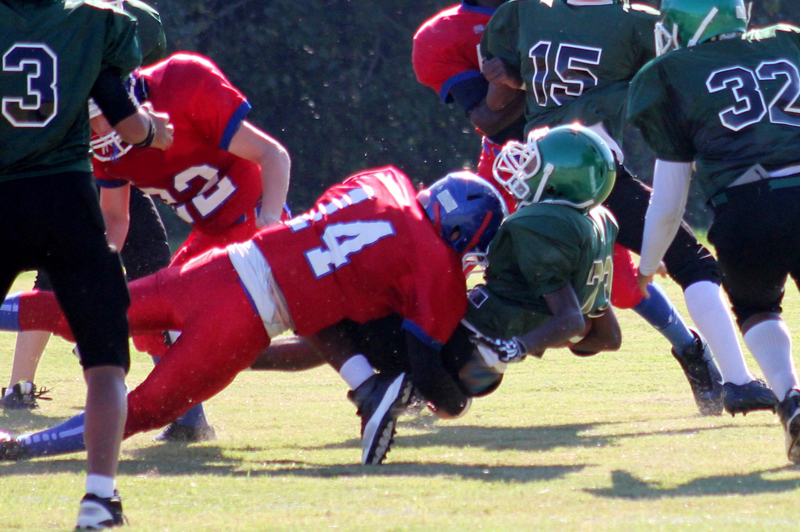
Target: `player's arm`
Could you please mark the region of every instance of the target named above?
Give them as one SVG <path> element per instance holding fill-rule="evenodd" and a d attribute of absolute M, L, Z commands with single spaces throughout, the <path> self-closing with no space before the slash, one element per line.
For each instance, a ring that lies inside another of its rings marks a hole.
<path fill-rule="evenodd" d="M 660 266 L 664 255 L 672 242 L 681 224 L 689 192 L 691 173 L 691 162 L 674 162 L 657 159 L 655 164 L 652 193 L 645 220 L 642 249 L 640 258 L 638 283 L 643 295 L 647 297 L 647 285 L 652 281 Z"/>
<path fill-rule="evenodd" d="M 325 359 L 318 349 L 314 347 L 308 339 L 295 336 L 281 336 L 271 341 L 270 346 L 260 353 L 249 369 L 254 370 L 291 371 L 302 371 L 320 366 L 325 363 Z"/>
<path fill-rule="evenodd" d="M 620 326 L 611 306 L 600 316 L 595 318 L 588 318 L 588 331 L 582 340 L 569 346 L 570 350 L 575 354 L 579 356 L 590 356 L 596 354 L 601 351 L 614 351 L 620 349 L 622 336 Z"/>
<path fill-rule="evenodd" d="M 519 362 L 529 355 L 541 357 L 547 348 L 570 345 L 576 342 L 587 334 L 587 324 L 581 311 L 580 305 L 575 291 L 570 283 L 543 296 L 552 316 L 540 326 L 521 335 L 508 339 L 492 338 L 477 334 L 473 339 L 478 345 L 482 345 L 493 350 L 502 362 Z"/>
<path fill-rule="evenodd" d="M 285 205 L 289 187 L 291 162 L 288 152 L 278 141 L 247 121 L 243 121 L 241 125 L 232 138 L 228 150 L 233 154 L 260 165 L 263 193 L 261 210 L 257 223 L 259 227 L 270 225 L 279 221 Z"/>
<path fill-rule="evenodd" d="M 168 115 L 154 112 L 149 107 L 139 106 L 130 98 L 122 80 L 119 69 L 109 67 L 101 71 L 90 93 L 108 121 L 124 141 L 137 147 L 151 147 L 165 150 L 172 144 L 172 135 L 174 128 L 169 122 Z"/>
<path fill-rule="evenodd" d="M 111 188 L 100 188 L 100 204 L 102 213 L 106 226 L 108 243 L 119 251 L 122 250 L 129 229 L 130 221 L 130 184 L 127 183 L 122 186 Z"/>
<path fill-rule="evenodd" d="M 418 337 L 410 331 L 405 330 L 406 340 L 411 370 L 411 379 L 419 393 L 425 398 L 433 412 L 439 417 L 444 419 L 460 417 L 465 414 L 469 407 L 471 402 L 445 368 L 442 362 L 440 351 Z"/>

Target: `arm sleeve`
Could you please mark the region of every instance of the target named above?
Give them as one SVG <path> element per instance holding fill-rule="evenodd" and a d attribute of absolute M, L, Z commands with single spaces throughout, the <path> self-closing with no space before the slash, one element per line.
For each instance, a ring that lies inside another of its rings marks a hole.
<path fill-rule="evenodd" d="M 468 404 L 468 398 L 463 393 L 458 385 L 443 366 L 439 351 L 421 341 L 413 333 L 406 331 L 406 338 L 412 381 L 421 394 L 437 409 L 445 412 L 452 416 L 459 415 Z"/>
<path fill-rule="evenodd" d="M 450 89 L 450 93 L 456 103 L 464 112 L 468 118 L 470 113 L 485 97 L 488 91 L 489 84 L 483 76 L 471 78 L 456 84 Z"/>
<path fill-rule="evenodd" d="M 672 162 L 657 160 L 655 166 L 653 184 L 653 190 L 645 220 L 642 249 L 639 269 L 642 274 L 651 275 L 657 271 L 663 257 L 674 238 L 681 223 L 689 191 L 691 172 L 691 163 L 685 162 Z"/>
<path fill-rule="evenodd" d="M 90 94 L 102 111 L 111 126 L 114 127 L 121 121 L 137 112 L 137 105 L 131 98 L 126 89 L 122 80 L 120 71 L 116 68 L 112 67 L 108 67 L 101 71 L 91 90 Z"/>

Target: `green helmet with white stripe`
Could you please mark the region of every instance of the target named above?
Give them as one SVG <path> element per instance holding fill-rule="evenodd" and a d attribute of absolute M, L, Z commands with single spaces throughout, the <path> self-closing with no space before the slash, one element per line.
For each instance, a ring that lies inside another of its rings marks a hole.
<path fill-rule="evenodd" d="M 662 21 L 656 24 L 655 32 L 656 44 L 656 54 L 660 55 L 674 49 L 690 47 L 721 35 L 728 34 L 742 33 L 746 31 L 749 17 L 749 10 L 743 0 L 662 0 L 661 7 Z"/>
<path fill-rule="evenodd" d="M 582 126 L 577 124 L 530 132 L 528 143 L 509 141 L 494 161 L 493 172 L 495 180 L 517 199 L 520 206 L 536 203 L 551 203 L 568 205 L 577 209 L 589 209 L 601 204 L 610 194 L 616 180 L 616 163 L 612 151 L 599 135 Z"/>

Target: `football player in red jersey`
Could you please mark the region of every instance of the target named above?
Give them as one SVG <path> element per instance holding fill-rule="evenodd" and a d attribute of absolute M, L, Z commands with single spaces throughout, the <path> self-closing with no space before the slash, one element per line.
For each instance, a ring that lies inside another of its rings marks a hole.
<path fill-rule="evenodd" d="M 208 249 L 246 240 L 255 233 L 256 229 L 279 221 L 282 216 L 289 184 L 290 158 L 281 144 L 245 119 L 251 107 L 242 93 L 232 85 L 215 64 L 203 56 L 186 53 L 177 53 L 154 65 L 137 72 L 133 91 L 138 99 L 174 118 L 176 143 L 166 152 L 131 147 L 106 134 L 105 119 L 96 112 L 91 125 L 103 140 L 93 145 L 98 156 L 94 159 L 95 173 L 101 186 L 110 188 L 121 187 L 127 190 L 129 184 L 160 198 L 171 206 L 180 217 L 193 226 L 194 231 L 173 258 L 172 265 L 179 265 Z M 109 232 L 119 230 L 110 226 Z M 125 201 L 119 203 L 124 209 Z"/>
<path fill-rule="evenodd" d="M 465 0 L 460 4 L 446 8 L 425 22 L 418 30 L 414 37 L 412 55 L 413 68 L 419 82 L 431 88 L 446 103 L 455 102 L 465 113 L 482 136 L 482 149 L 476 173 L 493 184 L 492 171 L 493 161 L 506 141 L 523 139 L 525 98 L 519 96 L 500 111 L 491 111 L 485 101 L 489 86 L 482 74 L 482 61 L 479 47 L 483 32 L 496 8 L 508 0 Z M 506 200 L 507 206 L 512 213 L 516 206 L 515 199 L 503 189 L 498 187 Z"/>
<path fill-rule="evenodd" d="M 251 107 L 245 97 L 209 59 L 195 54 L 178 53 L 138 72 L 135 83 L 130 90 L 139 99 L 175 118 L 177 141 L 168 152 L 136 148 L 122 142 L 110 128 L 99 110 L 90 108 L 93 129 L 94 171 L 102 190 L 104 214 L 108 222 L 108 235 L 118 241 L 124 241 L 127 230 L 130 184 L 160 198 L 173 207 L 178 215 L 195 229 L 172 258 L 171 265 L 179 265 L 209 249 L 247 240 L 261 227 L 278 221 L 282 215 L 289 184 L 290 158 L 282 145 L 245 119 Z M 198 406 L 167 429 L 157 439 L 196 441 L 213 437 L 213 430 L 205 419 L 202 406 Z M 166 352 L 163 332 L 134 337 L 135 346 L 157 358 Z M 178 333 L 170 332 L 170 339 L 174 341 Z"/>
<path fill-rule="evenodd" d="M 345 320 L 362 322 L 394 314 L 402 316 L 411 367 L 411 373 L 366 375 L 360 359 L 344 365 L 340 374 L 352 388 L 362 421 L 363 463 L 379 463 L 388 450 L 396 419 L 411 395 L 411 382 L 445 416 L 456 416 L 470 403 L 440 363 L 439 351 L 464 316 L 467 302 L 462 259 L 475 252 L 485 252 L 505 213 L 504 204 L 496 189 L 472 173 L 457 171 L 417 194 L 409 179 L 393 166 L 362 172 L 329 189 L 308 213 L 261 230 L 249 241 L 210 251 L 178 267 L 171 267 L 131 284 L 130 332 L 134 334 L 171 328 L 184 332 L 141 385 L 129 394 L 126 436 L 165 425 L 196 403 L 206 400 L 222 390 L 269 345 L 270 339 L 290 329 L 305 337 Z M 71 339 L 71 333 L 51 292 L 36 292 L 8 298 L 0 312 L 0 328 L 17 330 L 46 329 Z M 82 450 L 81 420 L 70 420 L 44 437 L 35 435 L 19 437 L 22 455 L 33 456 Z M 368 393 L 359 393 L 362 384 L 368 384 Z"/>

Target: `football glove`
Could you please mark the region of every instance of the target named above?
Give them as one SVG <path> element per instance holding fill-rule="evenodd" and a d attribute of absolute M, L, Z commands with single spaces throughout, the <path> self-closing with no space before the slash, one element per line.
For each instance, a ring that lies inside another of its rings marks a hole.
<path fill-rule="evenodd" d="M 507 340 L 496 338 L 491 338 L 480 335 L 474 335 L 470 338 L 473 343 L 487 347 L 493 351 L 498 357 L 500 361 L 506 363 L 515 362 L 519 362 L 525 359 L 527 352 L 526 348 L 518 338 L 514 337 Z"/>

